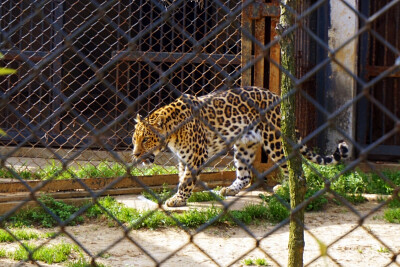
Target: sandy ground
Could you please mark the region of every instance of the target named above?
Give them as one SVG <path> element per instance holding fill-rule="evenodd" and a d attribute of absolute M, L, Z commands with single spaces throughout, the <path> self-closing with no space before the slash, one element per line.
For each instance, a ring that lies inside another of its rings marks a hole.
<path fill-rule="evenodd" d="M 133 230 L 129 235 L 129 239 L 124 237 L 121 229 L 117 227 L 109 227 L 104 224 L 88 224 L 80 226 L 67 227 L 66 231 L 72 235 L 93 254 L 107 250 L 98 261 L 109 266 L 155 266 L 157 262 L 161 262 L 160 266 L 190 266 L 194 264 L 198 266 L 243 266 L 243 259 L 266 258 L 268 263 L 272 266 L 286 266 L 287 258 L 288 230 L 287 225 L 274 231 L 276 225 L 262 223 L 249 226 L 246 231 L 239 227 L 230 227 L 224 226 L 210 227 L 198 233 L 194 230 L 189 233 L 177 228 L 173 228 L 153 230 Z M 305 237 L 304 265 L 315 266 L 400 266 L 400 255 L 395 263 L 390 263 L 394 253 L 400 254 L 400 224 L 388 224 L 382 220 L 383 211 L 379 210 L 364 221 L 363 227 L 357 227 L 360 218 L 347 208 L 343 206 L 332 205 L 322 212 L 312 212 L 306 213 L 306 226 L 308 230 Z M 361 214 L 367 214 L 379 203 L 372 201 L 354 207 Z M 328 256 L 320 257 L 320 250 L 316 237 L 328 246 Z M 18 264 L 9 260 L 0 260 L 0 266 L 15 266 Z M 68 237 L 62 236 L 66 242 L 72 242 Z M 256 238 L 260 240 L 258 248 L 256 244 Z M 31 266 L 29 263 L 22 266 Z"/>

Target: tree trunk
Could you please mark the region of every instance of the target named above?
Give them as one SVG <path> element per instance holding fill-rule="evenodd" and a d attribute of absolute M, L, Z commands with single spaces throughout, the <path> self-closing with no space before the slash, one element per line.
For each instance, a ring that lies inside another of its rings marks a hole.
<path fill-rule="evenodd" d="M 295 123 L 295 96 L 293 93 L 290 97 L 284 98 L 288 93 L 294 89 L 294 83 L 289 76 L 282 72 L 281 81 L 281 92 L 282 100 L 281 105 L 282 123 L 281 128 L 283 139 L 283 147 L 285 152 L 285 156 L 292 154 L 293 150 L 292 145 L 286 139 L 291 140 L 296 144 Z M 291 213 L 289 230 L 288 259 L 288 266 L 303 266 L 304 236 L 304 208 L 295 213 Z M 305 181 L 302 176 L 302 160 L 300 154 L 297 152 L 295 156 L 288 160 L 290 196 L 291 210 L 295 209 L 298 205 L 304 201 L 305 189 Z M 281 65 L 295 77 L 295 70 L 294 35 L 294 31 L 281 39 L 280 43 L 281 47 Z M 291 26 L 294 25 L 294 16 L 285 6 L 281 5 L 280 28 L 282 33 Z M 286 0 L 282 2 L 295 11 L 297 0 Z"/>

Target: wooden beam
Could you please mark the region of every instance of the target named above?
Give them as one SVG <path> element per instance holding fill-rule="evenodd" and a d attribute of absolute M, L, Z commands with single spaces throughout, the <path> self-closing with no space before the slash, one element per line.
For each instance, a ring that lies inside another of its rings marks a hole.
<path fill-rule="evenodd" d="M 170 175 L 138 176 L 134 179 L 129 177 L 124 177 L 117 183 L 111 187 L 112 189 L 123 188 L 141 187 L 140 184 L 135 181 L 136 178 L 147 186 L 160 186 L 164 184 L 172 185 L 176 185 L 179 179 L 177 174 L 172 174 Z M 46 182 L 44 181 L 26 181 L 30 188 L 40 187 L 42 184 L 46 183 L 43 187 L 38 190 L 41 192 L 56 192 L 61 191 L 84 190 L 84 189 L 78 181 L 74 179 L 67 179 L 63 180 L 54 180 Z M 204 173 L 200 174 L 201 181 L 206 183 L 220 181 L 233 181 L 235 178 L 235 171 L 225 171 L 227 172 Z M 30 192 L 26 186 L 18 181 L 13 182 L 4 182 L 0 183 L 0 193 L 7 194 L 21 192 Z M 89 178 L 87 179 L 79 179 L 84 183 L 92 190 L 99 190 L 105 187 L 118 178 Z"/>
<path fill-rule="evenodd" d="M 242 10 L 241 23 L 242 27 L 241 38 L 241 67 L 243 68 L 248 65 L 248 64 L 251 60 L 252 56 L 252 43 L 250 39 L 244 33 L 245 30 L 248 34 L 252 34 L 252 22 L 247 13 L 247 7 Z M 242 72 L 241 79 L 241 84 L 243 87 L 247 86 L 251 86 L 251 67 Z M 246 0 L 242 0 L 244 4 Z"/>
<path fill-rule="evenodd" d="M 384 72 L 393 67 L 394 66 L 372 66 L 368 65 L 367 67 L 366 65 L 367 75 L 370 76 L 375 77 L 379 75 L 383 72 Z M 395 78 L 399 78 L 400 76 L 400 68 L 398 68 L 398 71 L 395 70 L 389 75 L 385 77 Z"/>
<path fill-rule="evenodd" d="M 280 71 L 278 67 L 272 63 L 270 61 L 269 87 L 269 90 L 278 95 L 280 95 Z M 279 43 L 277 43 L 271 47 L 270 52 L 270 59 L 274 61 L 278 64 L 280 64 L 280 47 Z M 277 24 L 278 24 L 279 20 L 278 18 L 271 18 L 271 27 L 270 40 L 272 41 L 276 38 L 277 34 L 275 29 Z"/>
<path fill-rule="evenodd" d="M 264 88 L 264 77 L 265 61 L 263 57 L 262 59 L 256 62 L 254 66 L 254 85 L 260 87 Z M 263 45 L 265 45 L 265 16 L 260 19 L 255 21 L 255 32 L 254 30 L 255 38 Z M 262 47 L 261 47 L 256 44 L 255 43 L 254 50 L 254 57 L 256 58 L 261 55 L 262 55 Z"/>

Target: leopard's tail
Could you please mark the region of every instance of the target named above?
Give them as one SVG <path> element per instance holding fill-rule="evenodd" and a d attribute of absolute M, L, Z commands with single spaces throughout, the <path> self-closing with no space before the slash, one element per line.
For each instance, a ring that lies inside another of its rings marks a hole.
<path fill-rule="evenodd" d="M 303 156 L 312 162 L 321 165 L 329 165 L 336 164 L 342 160 L 342 159 L 346 159 L 349 155 L 349 149 L 347 144 L 344 140 L 339 141 L 339 142 L 335 151 L 332 155 L 325 156 L 312 152 L 305 144 L 301 146 L 300 151 Z M 299 144 L 301 140 L 302 139 L 299 139 Z"/>

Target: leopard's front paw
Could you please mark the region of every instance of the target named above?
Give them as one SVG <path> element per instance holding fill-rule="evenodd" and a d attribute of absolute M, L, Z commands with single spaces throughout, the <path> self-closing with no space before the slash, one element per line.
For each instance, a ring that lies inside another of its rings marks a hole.
<path fill-rule="evenodd" d="M 235 196 L 238 192 L 228 187 L 224 187 L 220 190 L 219 194 L 222 196 Z"/>
<path fill-rule="evenodd" d="M 178 207 L 185 206 L 186 204 L 186 199 L 184 199 L 181 197 L 177 195 L 174 195 L 165 202 L 166 206 L 171 207 Z"/>

